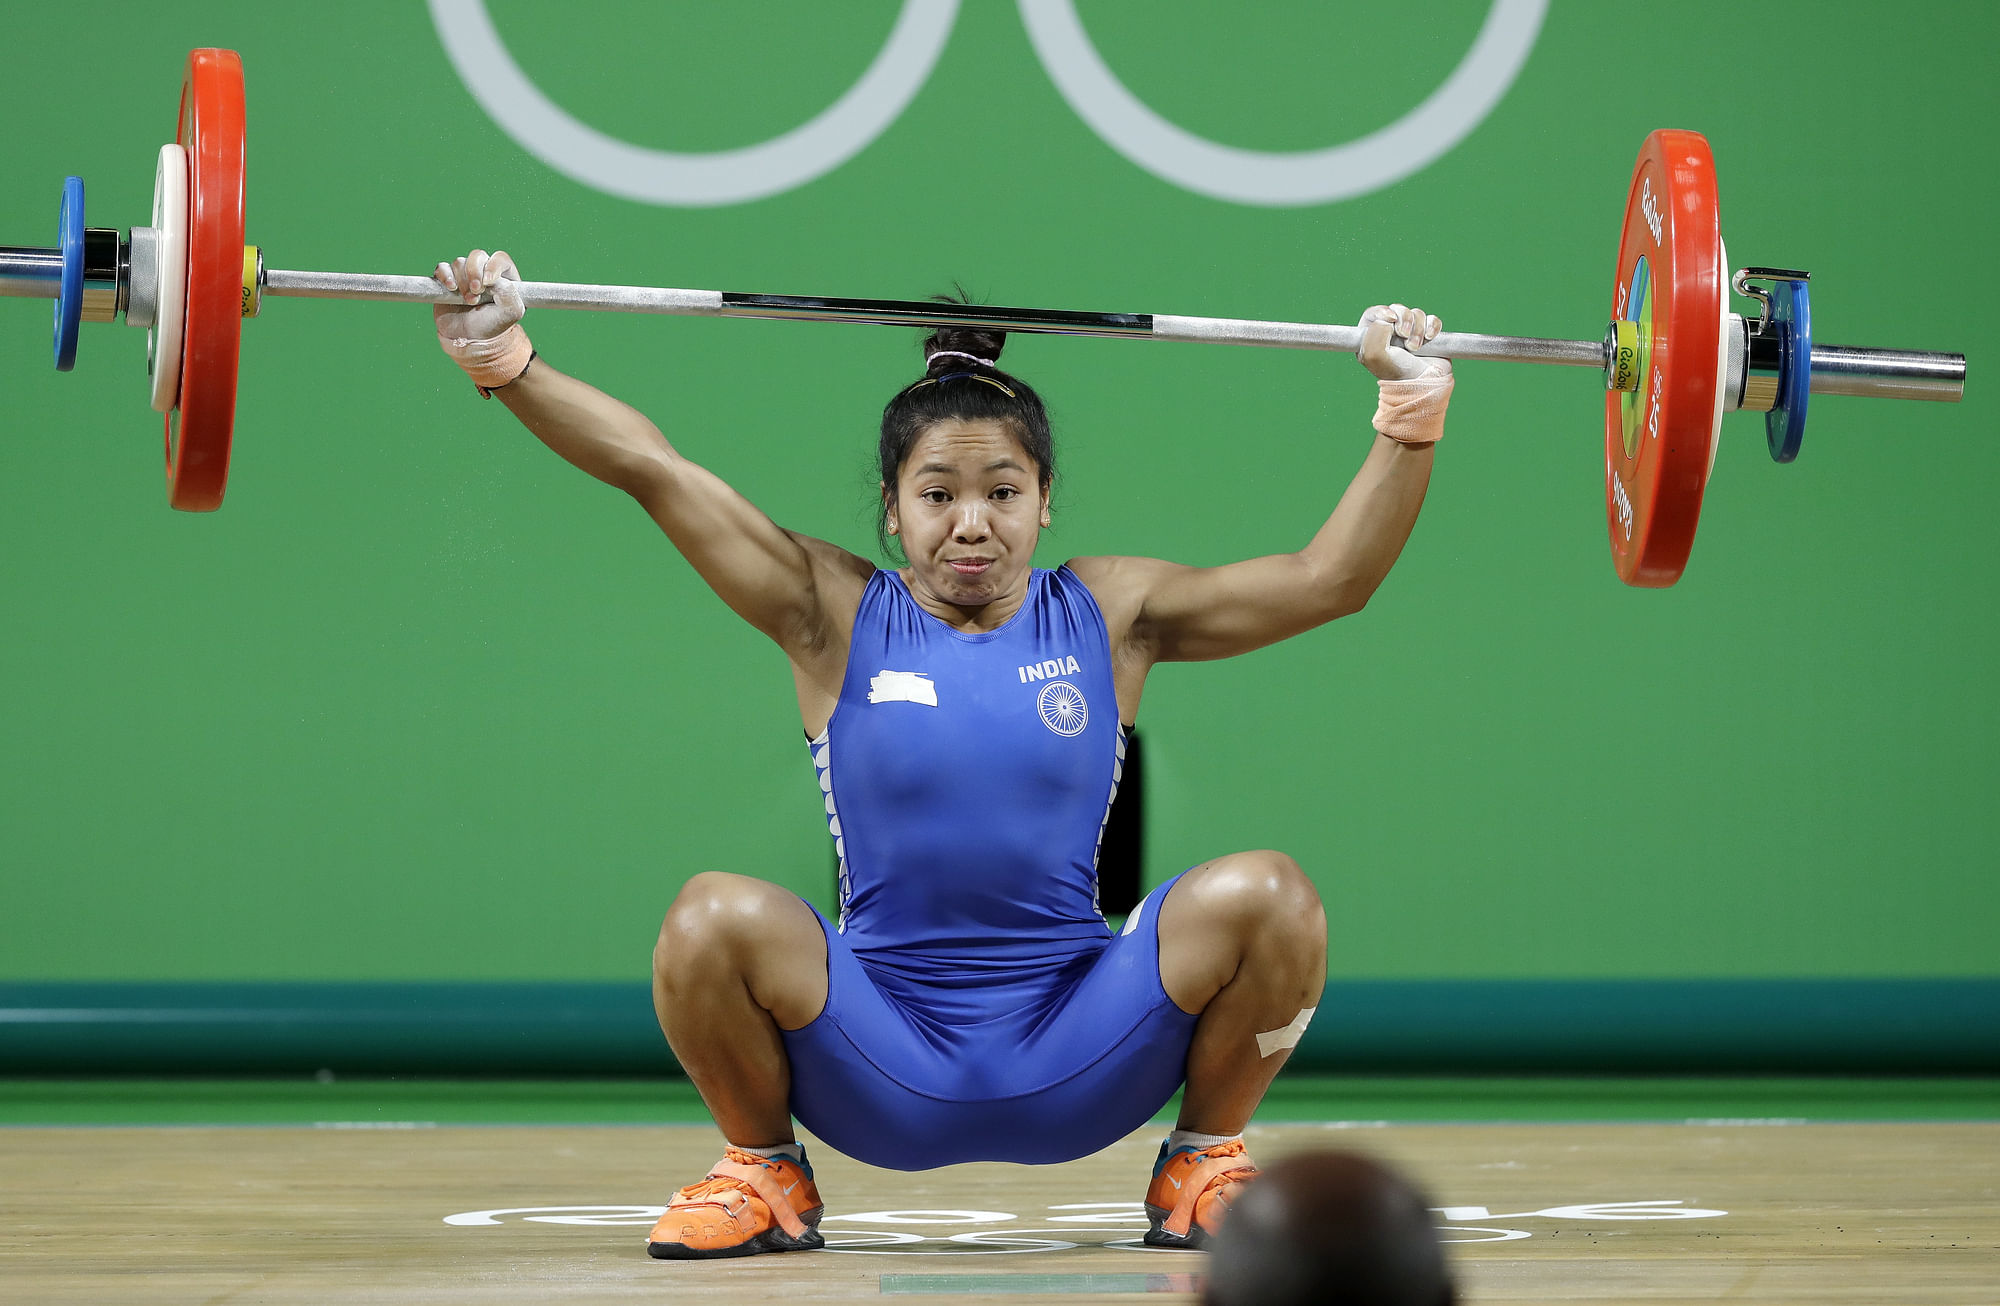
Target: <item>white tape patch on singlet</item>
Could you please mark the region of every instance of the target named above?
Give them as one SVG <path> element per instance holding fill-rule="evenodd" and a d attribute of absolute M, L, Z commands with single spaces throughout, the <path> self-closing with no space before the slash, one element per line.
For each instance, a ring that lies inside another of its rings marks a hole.
<path fill-rule="evenodd" d="M 872 678 L 868 699 L 869 703 L 896 702 L 911 702 L 936 707 L 938 703 L 935 685 L 925 673 L 897 671 L 885 669 Z"/>
<path fill-rule="evenodd" d="M 1301 1010 L 1290 1024 L 1282 1028 L 1257 1034 L 1256 1039 L 1261 1057 L 1268 1057 L 1276 1052 L 1293 1048 L 1299 1043 L 1316 1011 L 1316 1007 L 1310 1007 Z"/>

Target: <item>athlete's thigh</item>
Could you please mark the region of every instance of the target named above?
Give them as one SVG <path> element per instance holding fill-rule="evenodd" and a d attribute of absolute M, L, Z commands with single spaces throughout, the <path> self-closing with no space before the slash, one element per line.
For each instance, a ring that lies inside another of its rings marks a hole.
<path fill-rule="evenodd" d="M 1090 1154 L 1141 1127 L 1180 1088 L 1198 1016 L 1179 1009 L 1162 985 L 1160 967 L 1160 907 L 1176 885 L 1171 881 L 1153 890 L 1130 914 L 1122 931 L 1109 942 L 1069 992 L 1063 1004 L 1010 1053 L 1023 1077 L 1040 1083 L 1033 1095 L 1010 1105 L 1047 1123 L 1043 1144 L 1054 1159 Z"/>
<path fill-rule="evenodd" d="M 1078 1064 L 1097 1057 L 1136 1027 L 1155 1023 L 1168 1030 L 1192 1021 L 1192 1015 L 1177 1008 L 1162 981 L 1162 905 L 1179 889 L 1180 875 L 1149 892 L 1129 914 L 1124 925 L 1070 989 L 1059 1009 L 1038 1029 L 1029 1049 L 1054 1064 Z"/>
<path fill-rule="evenodd" d="M 791 1073 L 790 1106 L 794 1117 L 820 1140 L 856 1159 L 885 1168 L 916 1170 L 968 1159 L 949 1145 L 956 1124 L 951 1095 L 912 1086 L 936 1078 L 942 1051 L 924 1039 L 907 1011 L 885 994 L 833 925 L 811 908 L 822 931 L 827 985 L 824 1007 L 810 1023 L 780 1032 Z"/>

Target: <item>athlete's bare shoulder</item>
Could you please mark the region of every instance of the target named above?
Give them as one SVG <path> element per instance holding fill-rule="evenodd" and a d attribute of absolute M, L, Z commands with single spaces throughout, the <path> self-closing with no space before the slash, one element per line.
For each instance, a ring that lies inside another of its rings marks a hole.
<path fill-rule="evenodd" d="M 1173 568 L 1173 564 L 1150 558 L 1109 555 L 1073 558 L 1066 565 L 1089 589 L 1105 619 L 1110 640 L 1115 647 L 1128 637 L 1150 590 L 1164 572 Z"/>
<path fill-rule="evenodd" d="M 830 579 L 845 579 L 863 588 L 878 568 L 875 563 L 842 547 L 818 538 L 788 530 L 787 534 L 805 551 L 814 570 Z"/>
<path fill-rule="evenodd" d="M 815 600 L 815 614 L 821 626 L 813 643 L 837 647 L 844 659 L 847 633 L 851 630 L 864 591 L 877 568 L 873 562 L 830 542 L 787 529 L 787 533 L 805 555 Z"/>

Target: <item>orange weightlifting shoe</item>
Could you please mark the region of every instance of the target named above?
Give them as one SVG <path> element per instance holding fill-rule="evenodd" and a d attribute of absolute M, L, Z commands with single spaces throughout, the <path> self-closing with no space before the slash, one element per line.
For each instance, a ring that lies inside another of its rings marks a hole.
<path fill-rule="evenodd" d="M 824 1240 L 816 1227 L 824 1211 L 808 1163 L 781 1156 L 765 1159 L 732 1147 L 702 1181 L 678 1191 L 648 1237 L 649 1256 L 664 1259 L 718 1258 L 823 1248 Z"/>
<path fill-rule="evenodd" d="M 1150 1227 L 1143 1240 L 1146 1246 L 1205 1249 L 1244 1184 L 1258 1173 L 1246 1154 L 1241 1138 L 1203 1149 L 1184 1148 L 1168 1157 L 1164 1142 L 1144 1204 Z"/>

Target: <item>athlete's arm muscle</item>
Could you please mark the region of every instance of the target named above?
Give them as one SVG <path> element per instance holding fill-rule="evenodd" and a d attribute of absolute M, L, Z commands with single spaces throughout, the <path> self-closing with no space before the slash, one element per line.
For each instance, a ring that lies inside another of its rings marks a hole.
<path fill-rule="evenodd" d="M 519 419 L 557 454 L 598 479 L 631 495 L 650 515 L 713 590 L 735 612 L 779 644 L 804 671 L 837 645 L 837 659 L 844 660 L 846 630 L 873 565 L 826 542 L 783 529 L 717 476 L 680 455 L 650 420 L 633 408 L 538 360 L 520 379 L 495 391 Z"/>
<path fill-rule="evenodd" d="M 1430 445 L 1404 445 L 1380 436 L 1327 522 L 1302 550 L 1212 567 L 1193 567 L 1147 558 L 1078 559 L 1072 566 L 1097 595 L 1110 625 L 1114 650 L 1123 645 L 1142 663 L 1220 659 L 1252 651 L 1361 610 L 1385 578 L 1411 532 L 1428 485 L 1433 459 Z"/>

